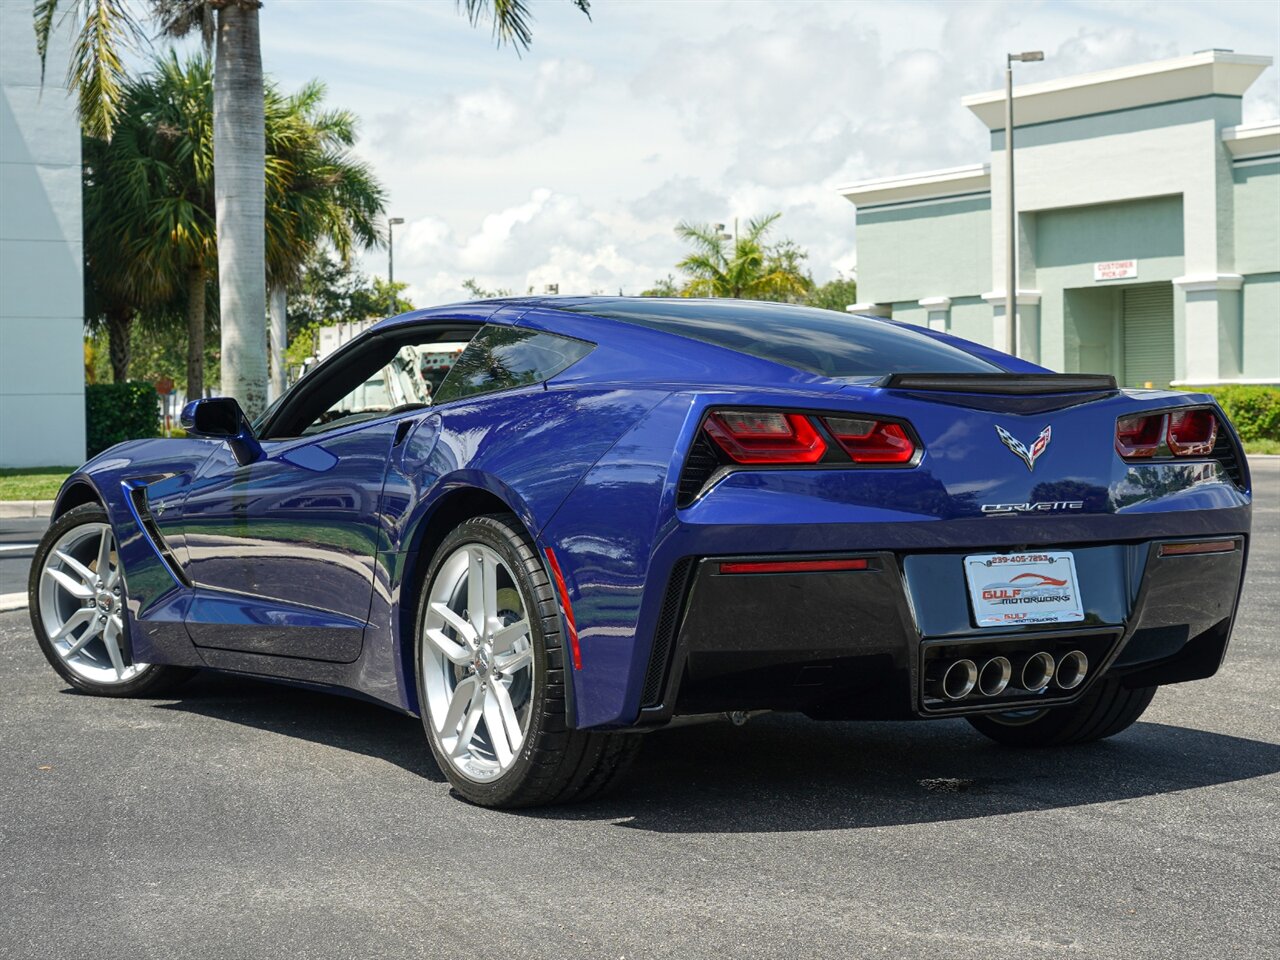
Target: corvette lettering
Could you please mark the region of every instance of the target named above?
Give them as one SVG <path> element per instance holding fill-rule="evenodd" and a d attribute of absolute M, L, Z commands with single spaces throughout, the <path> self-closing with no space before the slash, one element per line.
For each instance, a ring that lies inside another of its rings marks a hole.
<path fill-rule="evenodd" d="M 1045 501 L 1014 503 L 1000 503 L 984 504 L 980 507 L 982 514 L 1013 514 L 1042 512 L 1082 510 L 1085 502 L 1078 500 L 1072 501 Z"/>

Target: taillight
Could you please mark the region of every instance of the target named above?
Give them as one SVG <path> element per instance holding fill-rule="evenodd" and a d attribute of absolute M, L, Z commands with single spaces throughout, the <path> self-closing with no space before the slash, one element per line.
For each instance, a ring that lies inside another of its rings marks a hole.
<path fill-rule="evenodd" d="M 718 411 L 710 414 L 703 427 L 720 448 L 735 462 L 743 464 L 809 464 L 819 462 L 826 452 L 827 445 L 806 415 L 764 411 Z"/>
<path fill-rule="evenodd" d="M 1204 408 L 1178 409 L 1160 413 L 1144 414 L 1118 419 L 1116 426 L 1115 448 L 1124 459 L 1149 459 L 1155 457 L 1203 457 L 1212 454 L 1218 435 L 1218 420 L 1213 410 Z"/>
<path fill-rule="evenodd" d="M 1167 439 L 1170 450 L 1175 456 L 1202 456 L 1212 452 L 1217 436 L 1217 421 L 1212 411 L 1205 409 L 1195 409 L 1170 412 L 1167 433 Z"/>
<path fill-rule="evenodd" d="M 899 464 L 909 462 L 915 454 L 915 445 L 901 424 L 878 420 L 825 417 L 824 423 L 841 446 L 855 462 Z"/>
<path fill-rule="evenodd" d="M 1150 458 L 1156 454 L 1165 433 L 1166 414 L 1153 414 L 1122 418 L 1117 421 L 1116 427 L 1115 446 L 1118 453 L 1125 458 Z"/>

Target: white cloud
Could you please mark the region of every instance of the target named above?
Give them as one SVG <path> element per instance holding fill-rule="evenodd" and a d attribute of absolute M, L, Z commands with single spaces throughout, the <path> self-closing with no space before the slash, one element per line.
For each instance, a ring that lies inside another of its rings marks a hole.
<path fill-rule="evenodd" d="M 263 7 L 264 60 L 287 87 L 317 75 L 329 82 L 331 104 L 355 109 L 364 119 L 361 150 L 388 184 L 394 214 L 410 221 L 397 233 L 396 270 L 422 304 L 460 297 L 463 278 L 520 291 L 555 281 L 563 292 L 638 291 L 672 270 L 682 251 L 672 229 L 679 219 L 726 222 L 780 209 L 780 231 L 810 249 L 813 272 L 822 280 L 855 263 L 853 210 L 834 188 L 851 180 L 978 161 L 986 154 L 987 130 L 958 102 L 964 94 L 1000 87 L 1006 51 L 1045 49 L 1046 62 L 1019 66 L 1019 80 L 1030 82 L 1221 46 L 1275 57 L 1280 50 L 1280 5 L 1243 2 L 1004 2 L 862 3 L 711 0 L 695 4 L 595 2 L 590 22 L 566 3 L 537 3 L 534 49 L 522 58 L 494 48 L 486 29 L 472 30 L 449 4 L 304 4 L 275 0 Z M 1280 78 L 1273 66 L 1244 99 L 1246 121 L 1280 114 Z M 365 263 L 370 270 L 385 270 L 383 253 Z"/>

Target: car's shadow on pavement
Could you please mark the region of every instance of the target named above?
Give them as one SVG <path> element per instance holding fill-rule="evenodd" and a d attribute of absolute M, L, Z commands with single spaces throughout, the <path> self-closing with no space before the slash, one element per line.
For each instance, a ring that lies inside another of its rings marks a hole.
<path fill-rule="evenodd" d="M 364 701 L 285 685 L 202 672 L 156 707 L 227 721 L 368 756 L 390 763 L 437 783 L 447 780 L 434 762 L 419 720 Z"/>
<path fill-rule="evenodd" d="M 756 718 L 742 728 L 713 724 L 647 734 L 639 757 L 612 795 L 586 804 L 518 811 L 516 815 L 564 820 L 613 821 L 623 827 L 669 833 L 811 831 L 945 821 L 1126 800 L 1280 773 L 1280 745 L 1158 723 L 1142 723 L 1105 742 L 1048 750 L 1016 750 L 993 744 L 960 720 L 889 723 L 821 723 L 788 714 Z M 437 783 L 445 780 L 429 753 L 419 721 L 364 702 L 272 684 L 206 675 L 181 690 L 178 699 L 157 706 L 253 727 L 380 759 Z"/>
<path fill-rule="evenodd" d="M 568 819 L 616 819 L 625 827 L 660 832 L 768 832 L 858 828 L 956 820 L 1133 799 L 1262 776 L 1280 771 L 1280 745 L 1156 723 L 1140 723 L 1110 741 L 1052 750 L 1017 750 L 991 743 L 961 720 L 910 723 L 817 723 L 801 717 L 773 716 L 752 721 L 743 730 L 719 725 L 653 734 L 618 792 L 592 806 L 535 811 L 536 815 Z"/>

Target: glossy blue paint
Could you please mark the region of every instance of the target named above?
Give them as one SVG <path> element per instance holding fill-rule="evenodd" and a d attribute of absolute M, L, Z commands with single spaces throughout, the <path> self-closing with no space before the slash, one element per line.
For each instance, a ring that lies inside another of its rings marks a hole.
<path fill-rule="evenodd" d="M 1181 392 L 1132 391 L 1064 407 L 1044 398 L 932 395 L 834 379 L 625 322 L 556 309 L 570 301 L 535 298 L 436 308 L 388 319 L 368 335 L 434 324 L 512 324 L 591 341 L 597 348 L 551 381 L 359 423 L 311 438 L 263 441 L 256 462 L 242 464 L 227 440 L 163 440 L 120 445 L 87 465 L 68 482 L 91 484 L 106 504 L 121 543 L 139 660 L 193 663 L 317 684 L 413 711 L 418 707 L 406 653 L 412 643 L 415 593 L 448 506 L 469 491 L 482 491 L 519 517 L 541 548 L 554 547 L 565 575 L 582 645 L 583 669 L 572 673 L 574 721 L 584 727 L 635 723 L 656 624 L 671 570 L 682 557 L 866 551 L 950 559 L 911 561 L 922 570 L 969 552 L 1035 545 L 1096 551 L 1094 611 L 1103 623 L 1129 614 L 1133 598 L 1114 583 L 1117 557 L 1158 537 L 1248 533 L 1251 496 L 1210 461 L 1132 465 L 1120 461 L 1112 445 L 1117 416 L 1210 400 Z M 906 419 L 919 435 L 926 452 L 911 468 L 744 469 L 729 473 L 687 508 L 676 507 L 677 480 L 703 413 L 715 407 L 764 406 Z M 989 516 L 981 505 L 1045 500 L 1081 500 L 1082 508 L 1058 514 Z M 1052 425 L 1052 441 L 1031 471 L 999 441 L 997 424 L 1027 442 Z M 955 590 L 928 609 L 910 575 L 908 593 L 922 624 L 960 624 Z M 1041 369 L 973 345 L 964 348 L 1017 372 Z M 141 487 L 155 536 L 128 497 L 129 487 Z M 311 377 L 327 376 L 328 360 Z"/>
<path fill-rule="evenodd" d="M 242 466 L 229 445 L 215 452 L 197 473 L 181 509 L 188 557 L 185 570 L 198 595 L 188 625 L 196 645 L 350 663 L 360 654 L 373 586 L 373 567 L 382 534 L 378 508 L 397 421 L 388 419 L 349 427 L 315 437 L 263 442 L 263 458 Z"/>

